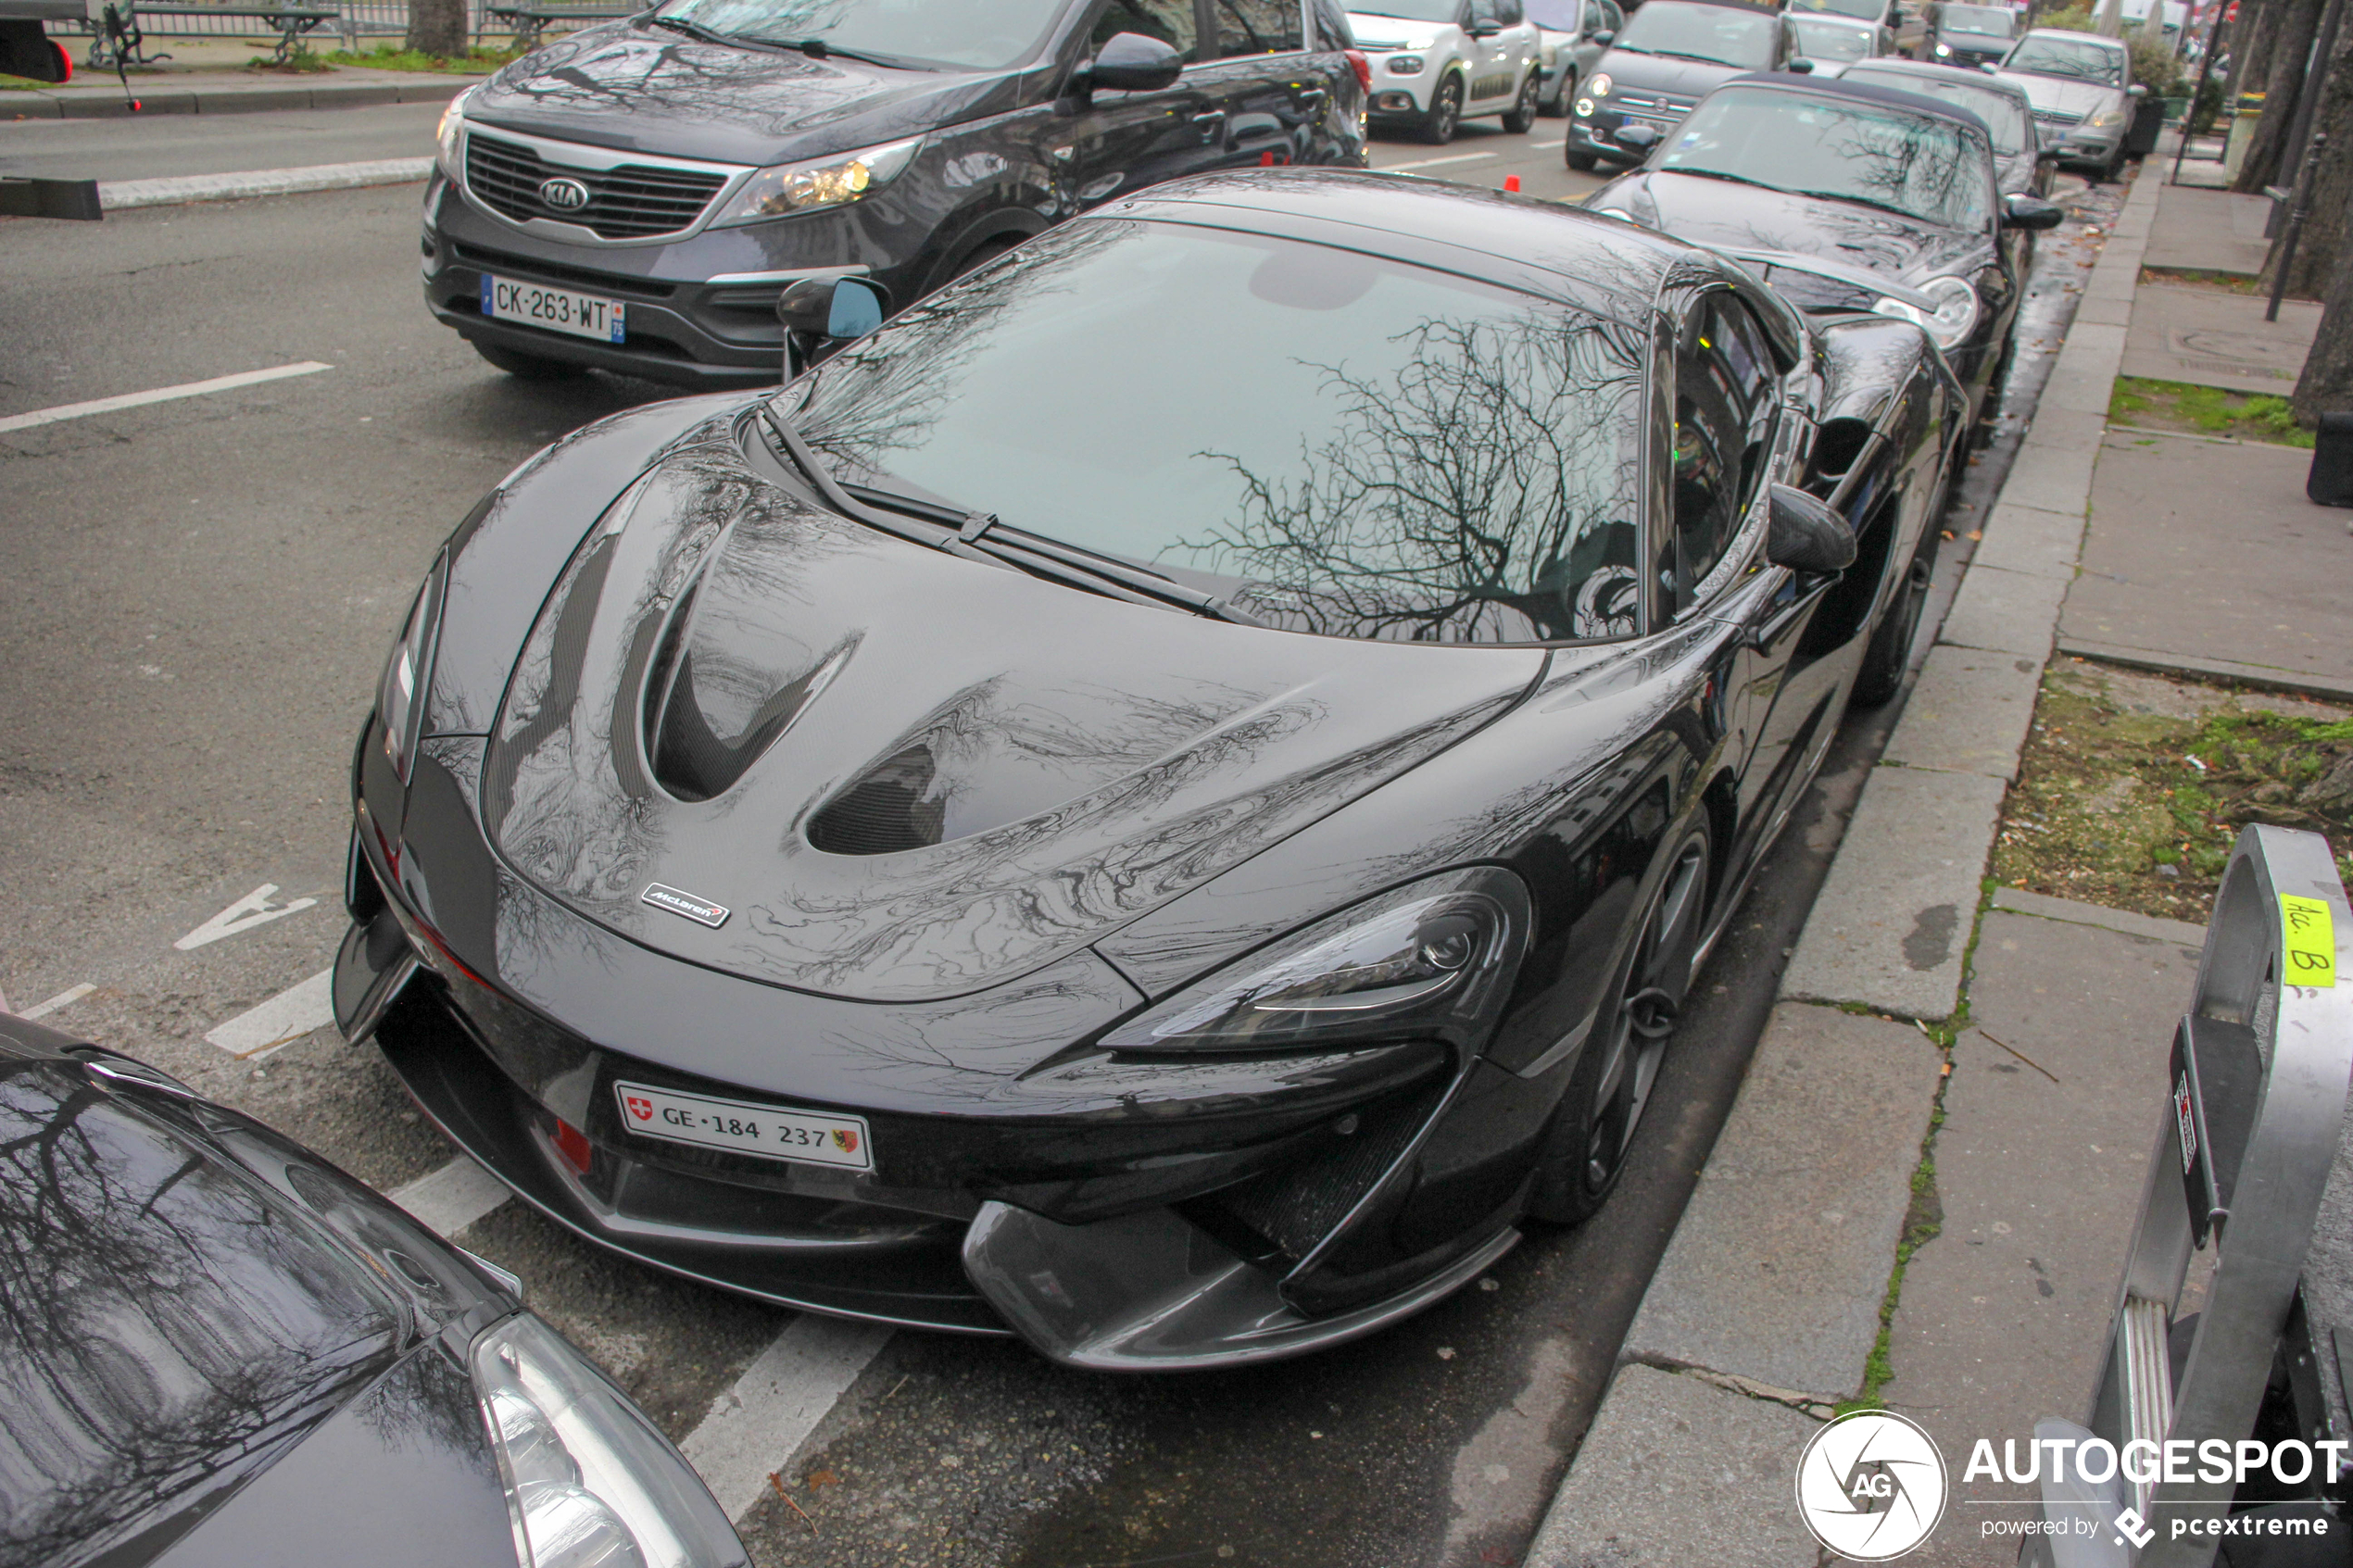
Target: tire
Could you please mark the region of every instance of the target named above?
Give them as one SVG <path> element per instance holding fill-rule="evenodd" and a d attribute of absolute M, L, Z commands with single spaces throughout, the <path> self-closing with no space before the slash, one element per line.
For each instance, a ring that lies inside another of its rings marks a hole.
<path fill-rule="evenodd" d="M 1908 566 L 1898 596 L 1868 645 L 1850 697 L 1851 707 L 1876 708 L 1890 700 L 1901 687 L 1924 608 L 1939 544 L 1942 513 L 1930 521 L 1925 536 Z M 1957 467 L 1963 458 L 1957 451 L 1954 458 Z"/>
<path fill-rule="evenodd" d="M 1706 911 L 1712 844 L 1704 818 L 1675 843 L 1609 992 L 1545 1139 L 1529 1203 L 1529 1216 L 1563 1225 L 1581 1223 L 1600 1210 L 1624 1173 L 1631 1145 L 1692 981 L 1692 960 Z"/>
<path fill-rule="evenodd" d="M 1525 134 L 1533 127 L 1539 113 L 1538 98 L 1541 89 L 1540 76 L 1531 70 L 1524 80 L 1513 108 L 1503 115 L 1501 120 L 1504 130 L 1509 134 Z"/>
<path fill-rule="evenodd" d="M 1597 169 L 1598 156 L 1590 152 L 1571 151 L 1567 152 L 1565 159 L 1567 169 L 1580 172 L 1592 172 Z"/>
<path fill-rule="evenodd" d="M 588 367 L 574 362 L 538 356 L 502 345 L 475 341 L 472 345 L 481 358 L 496 368 L 520 380 L 530 382 L 557 382 L 573 379 L 587 374 Z"/>
<path fill-rule="evenodd" d="M 2005 342 L 1999 358 L 1982 395 L 1976 418 L 1969 433 L 1971 449 L 1981 449 L 1990 446 L 1994 439 L 2001 398 L 2013 365 L 2016 345 L 2015 322 Z M 1945 492 L 1948 508 L 1951 499 L 1957 494 L 1959 480 L 1957 473 L 1948 481 Z"/>
<path fill-rule="evenodd" d="M 1010 252 L 1018 242 L 1011 241 L 991 241 L 977 247 L 959 262 L 947 280 L 951 282 L 968 275 Z"/>
<path fill-rule="evenodd" d="M 1555 94 L 1539 103 L 1540 113 L 1548 118 L 1567 118 L 1575 94 L 1577 80 L 1574 70 L 1563 72 Z"/>
<path fill-rule="evenodd" d="M 1428 144 L 1445 145 L 1452 142 L 1459 127 L 1466 91 L 1463 76 L 1451 72 L 1442 78 L 1433 95 L 1432 107 L 1423 118 L 1419 129 L 1419 139 Z"/>

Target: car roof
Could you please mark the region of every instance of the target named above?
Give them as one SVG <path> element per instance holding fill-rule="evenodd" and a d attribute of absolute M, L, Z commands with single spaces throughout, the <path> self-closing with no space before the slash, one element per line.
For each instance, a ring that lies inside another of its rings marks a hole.
<path fill-rule="evenodd" d="M 2121 40 L 2061 29 L 2035 28 L 2020 35 L 2019 42 L 2039 38 L 2057 39 L 2096 45 L 2119 53 L 2126 52 L 2127 46 Z"/>
<path fill-rule="evenodd" d="M 1847 99 L 1879 105 L 1958 123 L 1992 140 L 1991 130 L 1977 113 L 1959 106 L 1920 94 L 1864 83 L 1851 83 L 1836 79 L 1816 79 L 1775 73 L 1744 73 L 1719 84 L 1715 93 L 1739 86 L 1760 87 L 1804 95 Z"/>
<path fill-rule="evenodd" d="M 1333 169 L 1245 169 L 1209 173 L 1158 184 L 1084 216 L 1193 222 L 1365 252 L 1413 264 L 1433 266 L 1549 298 L 1631 325 L 1641 323 L 1671 272 L 1692 265 L 1719 272 L 1718 258 L 1704 248 L 1576 207 L 1416 176 Z"/>
<path fill-rule="evenodd" d="M 1853 71 L 1860 68 L 1875 72 L 1886 71 L 1981 88 L 2031 106 L 2031 100 L 2022 86 L 2005 78 L 1984 71 L 1906 59 L 1895 56 L 1879 56 L 1852 62 L 1838 81 L 1863 87 L 1870 83 L 1852 83 L 1850 80 Z"/>

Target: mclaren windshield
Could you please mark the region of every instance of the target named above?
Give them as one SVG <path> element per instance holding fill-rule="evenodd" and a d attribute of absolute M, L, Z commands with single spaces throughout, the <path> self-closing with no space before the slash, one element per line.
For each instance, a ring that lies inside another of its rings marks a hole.
<path fill-rule="evenodd" d="M 667 0 L 652 11 L 651 21 L 710 38 L 800 49 L 818 57 L 834 55 L 876 64 L 919 69 L 998 69 L 1020 63 L 1035 52 L 1066 0 Z"/>
<path fill-rule="evenodd" d="M 1096 220 L 1041 236 L 1007 261 L 916 307 L 785 390 L 779 411 L 842 483 L 886 506 L 927 497 L 994 520 L 973 539 L 1040 538 L 1155 572 L 1274 626 L 1328 634 L 1444 642 L 1524 642 L 1608 637 L 1634 632 L 1646 331 L 1502 287 L 1353 251 L 1174 223 Z"/>
<path fill-rule="evenodd" d="M 1712 176 L 1798 194 L 1883 209 L 1950 228 L 1980 228 L 1990 222 L 1994 183 L 1988 145 L 1982 135 L 1955 120 L 1874 103 L 1771 89 L 1731 87 L 1712 94 L 1685 120 L 1653 167 L 1682 174 Z"/>
<path fill-rule="evenodd" d="M 1762 70 L 1771 68 L 1779 16 L 1741 6 L 1672 0 L 1650 0 L 1631 16 L 1614 46 L 1622 50 Z"/>

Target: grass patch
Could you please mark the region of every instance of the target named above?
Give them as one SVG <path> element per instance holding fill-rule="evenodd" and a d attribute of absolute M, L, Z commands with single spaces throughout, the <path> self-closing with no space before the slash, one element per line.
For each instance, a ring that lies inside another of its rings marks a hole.
<path fill-rule="evenodd" d="M 493 71 L 521 57 L 526 51 L 510 46 L 497 49 L 470 48 L 464 56 L 457 58 L 436 56 L 386 44 L 364 50 L 334 50 L 323 57 L 333 66 L 407 71 L 476 74 Z"/>
<path fill-rule="evenodd" d="M 2153 429 L 2231 436 L 2248 441 L 2309 449 L 2314 444 L 2313 434 L 2297 427 L 2288 400 L 2279 396 L 2237 393 L 2200 385 L 2133 377 L 2119 377 L 2112 392 L 2109 420 Z"/>
<path fill-rule="evenodd" d="M 1941 1234 L 1943 1218 L 1941 1198 L 1936 1185 L 1932 1146 L 1944 1119 L 1942 1098 L 1949 1080 L 1949 1055 L 1947 1075 L 1940 1080 L 1928 1130 L 1921 1146 L 1921 1156 L 1911 1179 L 1911 1195 L 1891 1274 L 1881 1306 L 1879 1333 L 1867 1361 L 1861 1388 L 1856 1399 L 1842 1401 L 1834 1408 L 1840 1416 L 1857 1410 L 1884 1408 L 1883 1390 L 1894 1374 L 1891 1358 L 1892 1326 L 1907 1265 L 1919 1248 Z"/>
<path fill-rule="evenodd" d="M 2258 295 L 2263 293 L 2257 279 L 2242 274 L 2194 269 L 2183 269 L 2156 266 L 2143 266 L 2138 277 L 2140 282 L 2197 287 L 2245 295 Z"/>
<path fill-rule="evenodd" d="M 0 91 L 36 91 L 54 86 L 58 84 L 0 73 Z"/>
<path fill-rule="evenodd" d="M 278 60 L 269 56 L 255 56 L 247 63 L 247 69 L 277 74 L 304 74 L 331 72 L 334 68 L 326 57 L 311 51 L 306 47 L 297 46 L 290 51 L 284 60 Z"/>
<path fill-rule="evenodd" d="M 2251 822 L 2322 832 L 2337 850 L 2340 873 L 2353 880 L 2353 721 L 2318 704 L 2262 698 L 2079 664 L 2062 664 L 2046 674 L 2025 753 L 1994 850 L 1994 873 L 2001 883 L 2072 899 L 2203 924 L 2238 831 Z"/>

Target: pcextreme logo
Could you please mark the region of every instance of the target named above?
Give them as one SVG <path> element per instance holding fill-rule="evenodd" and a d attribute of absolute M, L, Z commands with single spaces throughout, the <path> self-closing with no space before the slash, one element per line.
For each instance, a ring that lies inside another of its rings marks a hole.
<path fill-rule="evenodd" d="M 1859 1562 L 1881 1562 L 1900 1557 L 1923 1542 L 1940 1523 L 1948 1497 L 1948 1476 L 1941 1453 L 1924 1430 L 1906 1418 L 1881 1411 L 1863 1411 L 1833 1420 L 1814 1435 L 1800 1458 L 1796 1479 L 1796 1499 L 1802 1518 L 1817 1539 L 1832 1552 Z"/>

